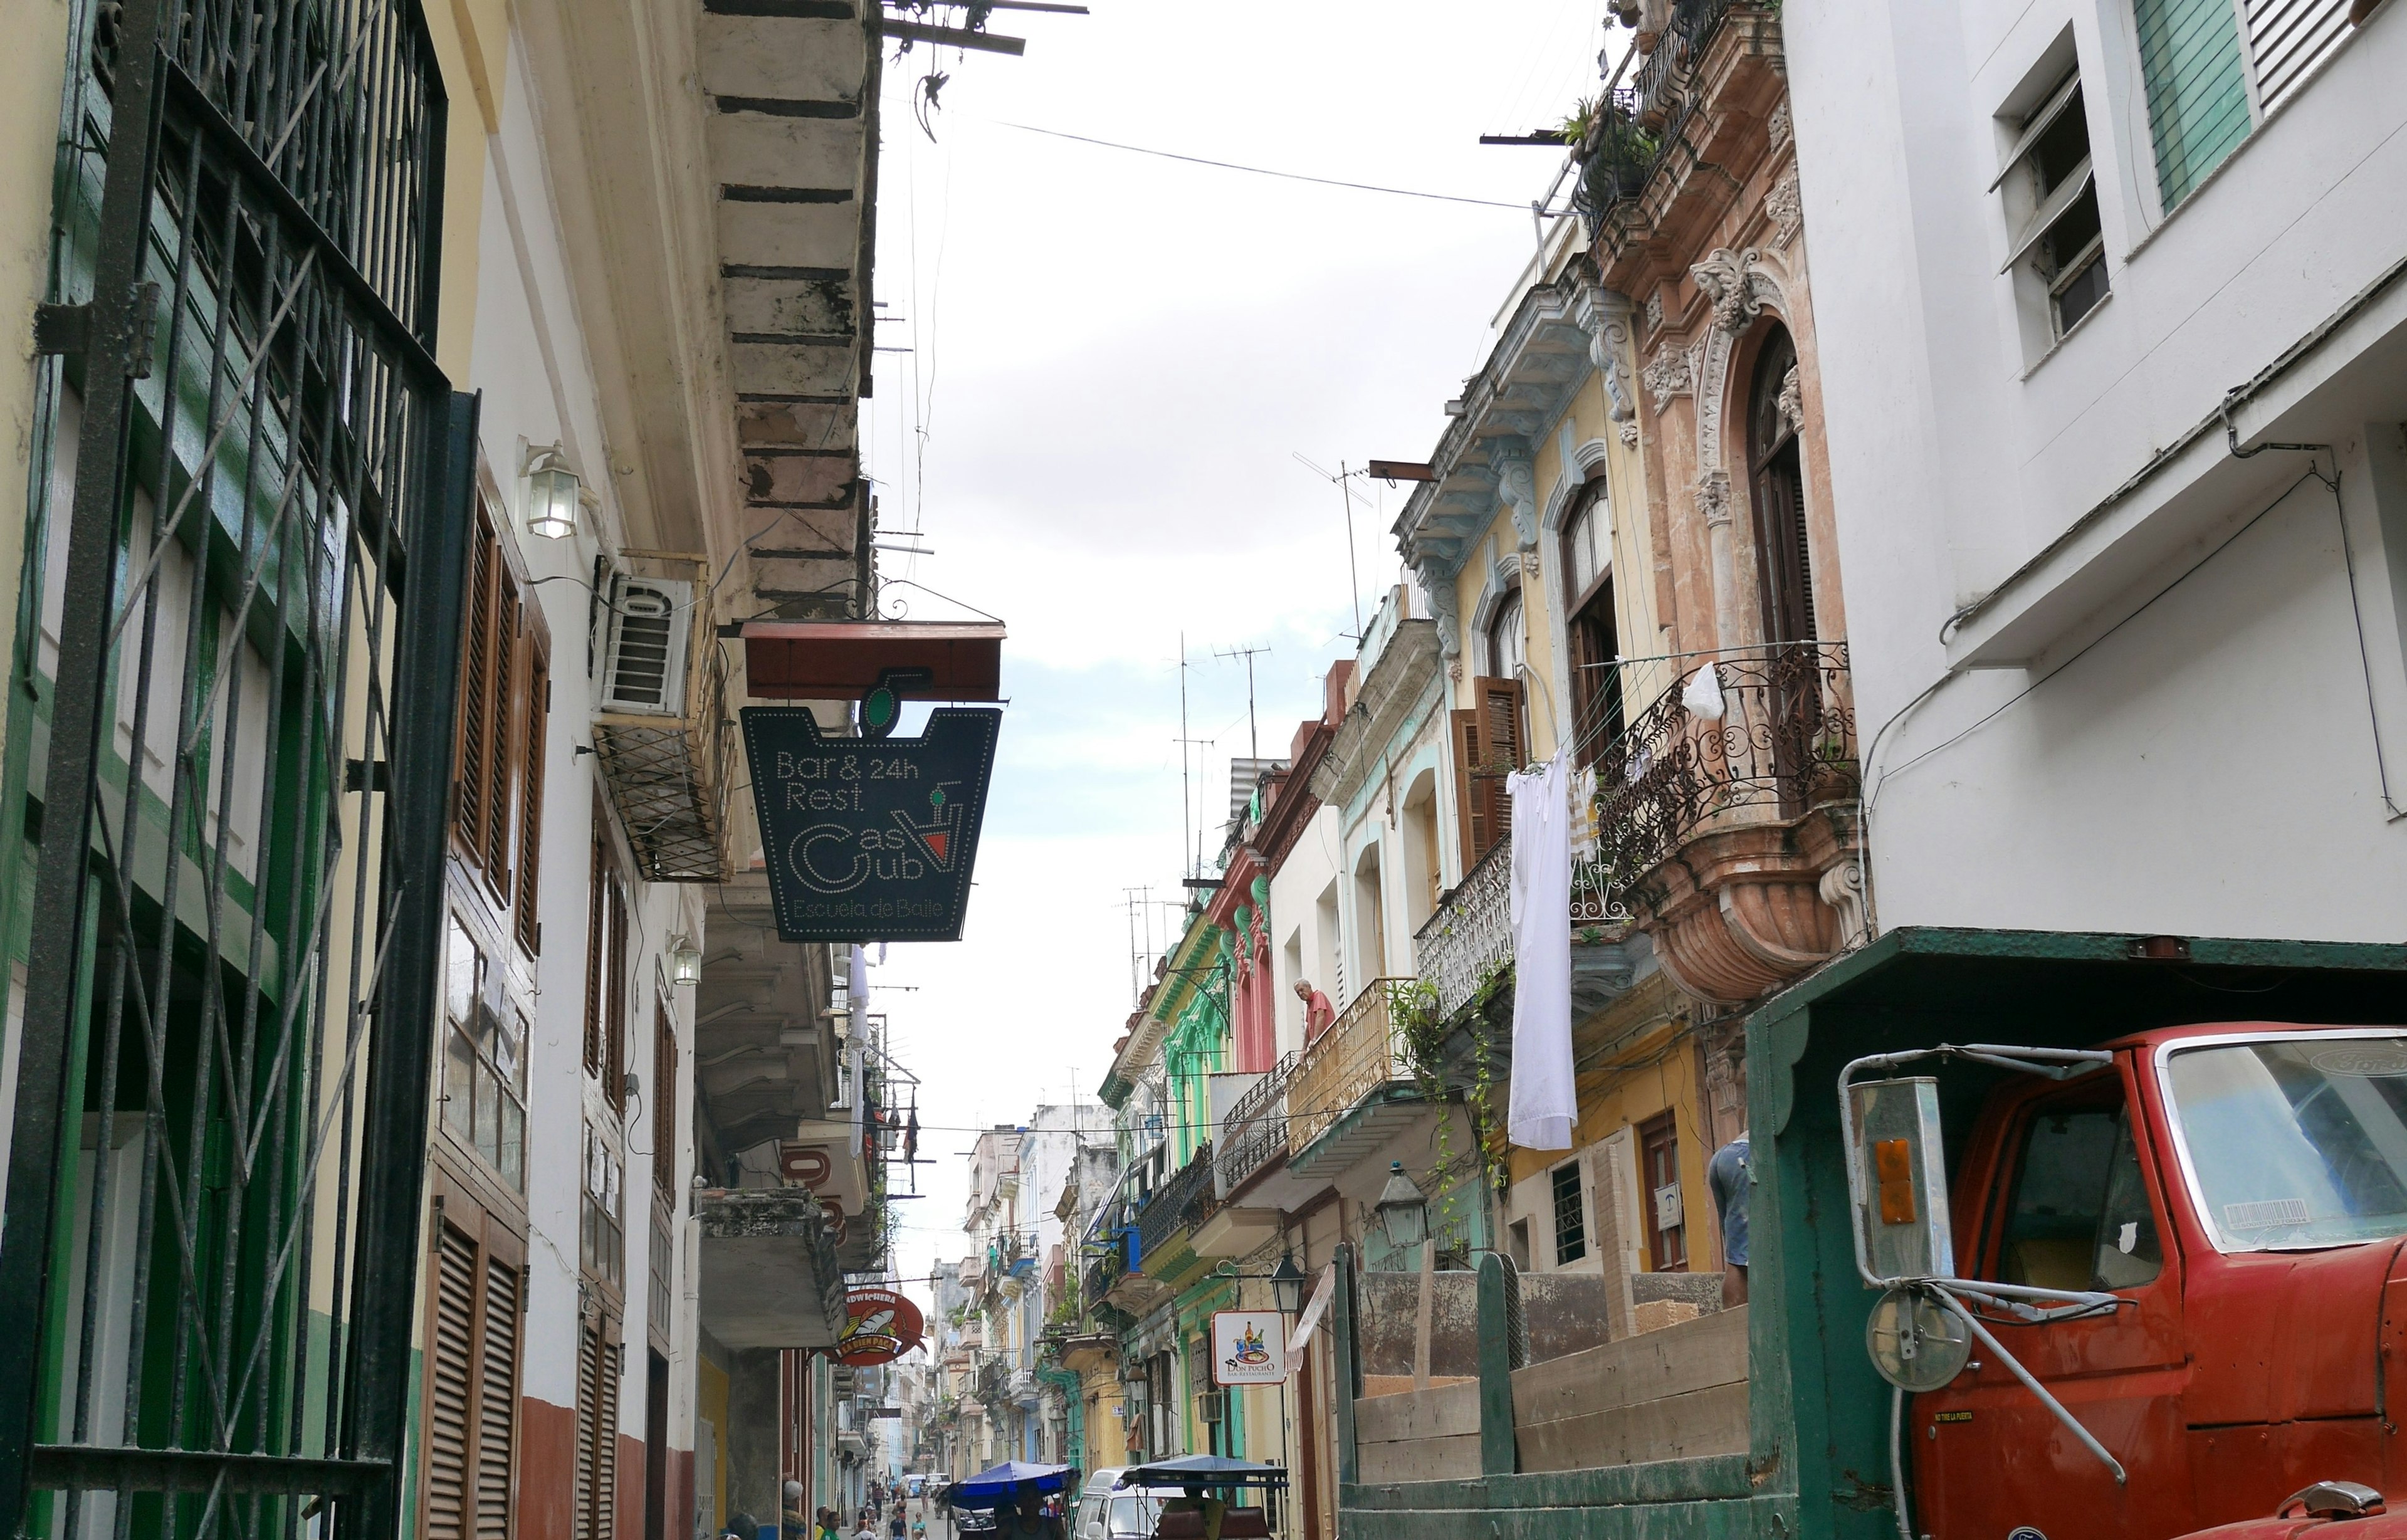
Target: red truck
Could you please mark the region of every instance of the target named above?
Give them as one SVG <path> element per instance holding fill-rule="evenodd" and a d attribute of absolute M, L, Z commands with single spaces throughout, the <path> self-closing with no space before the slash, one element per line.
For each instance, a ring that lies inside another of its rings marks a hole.
<path fill-rule="evenodd" d="M 1885 1295 L 1869 1342 L 1876 1366 L 1900 1389 L 1892 1421 L 1901 1533 L 1946 1540 L 2153 1540 L 2182 1535 L 2407 1538 L 2407 1500 L 2386 1516 L 2382 1494 L 2407 1495 L 2400 1424 L 2407 1401 L 2407 1030 L 2237 1022 L 2150 1031 L 2085 1051 L 1966 1045 L 1859 1059 L 1840 1077 L 1859 1269 Z M 1952 1190 L 1935 1077 L 1894 1075 L 1911 1061 L 1938 1059 L 2007 1069 L 1957 1154 Z"/>

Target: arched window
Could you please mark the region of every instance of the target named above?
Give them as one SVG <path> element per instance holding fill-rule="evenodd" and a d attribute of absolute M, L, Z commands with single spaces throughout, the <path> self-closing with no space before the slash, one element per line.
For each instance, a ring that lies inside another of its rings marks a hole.
<path fill-rule="evenodd" d="M 1611 558 L 1612 525 L 1603 468 L 1599 465 L 1580 490 L 1563 530 L 1564 613 L 1569 617 L 1567 635 L 1574 709 L 1574 740 L 1578 762 L 1588 763 L 1623 731 L 1623 706 L 1618 666 L 1618 640 Z"/>
<path fill-rule="evenodd" d="M 1748 451 L 1763 635 L 1768 644 L 1809 642 L 1816 638 L 1810 552 L 1802 498 L 1802 459 L 1797 429 L 1802 412 L 1796 383 L 1797 359 L 1792 340 L 1785 328 L 1774 327 L 1763 343 L 1754 373 L 1748 416 Z"/>
<path fill-rule="evenodd" d="M 1487 647 L 1489 677 L 1517 681 L 1527 658 L 1522 599 L 1517 589 L 1499 603 L 1488 627 Z"/>

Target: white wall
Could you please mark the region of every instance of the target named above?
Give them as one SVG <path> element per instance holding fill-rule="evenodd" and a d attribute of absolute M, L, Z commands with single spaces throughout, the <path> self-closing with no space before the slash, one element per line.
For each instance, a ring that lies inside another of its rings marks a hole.
<path fill-rule="evenodd" d="M 2372 719 L 2388 739 L 2392 793 L 2407 792 L 2407 711 L 2396 592 L 2407 516 L 2397 422 L 2407 419 L 2407 297 L 2392 292 L 2237 417 L 2244 435 L 2334 443 L 2358 587 L 2352 608 L 2334 500 L 2295 452 L 2235 462 L 2213 431 L 2124 499 L 2092 510 L 2407 251 L 2407 7 L 2388 6 L 2168 218 L 2156 205 L 2154 164 L 2125 0 L 1799 0 L 1784 16 L 1832 475 L 1852 636 L 1859 745 L 1868 746 L 1876 922 L 2395 940 L 2407 915 L 2407 828 L 2381 802 Z M 2005 217 L 1990 186 L 2012 134 L 1993 114 L 2019 99 L 2068 34 L 2081 66 L 2114 295 L 2050 352 L 2030 360 L 2006 257 Z M 1958 607 L 2001 589 L 1980 612 L 1940 638 Z"/>
<path fill-rule="evenodd" d="M 1304 1004 L 1294 995 L 1293 985 L 1299 977 L 1308 978 L 1334 1003 L 1338 994 L 1335 968 L 1339 942 L 1332 922 L 1334 915 L 1324 911 L 1320 901 L 1337 878 L 1341 819 L 1336 809 L 1323 804 L 1313 810 L 1278 871 L 1270 877 L 1268 908 L 1273 938 L 1273 990 L 1276 1026 L 1275 1048 L 1281 1055 L 1303 1047 Z"/>
<path fill-rule="evenodd" d="M 615 1122 L 583 1069 L 582 1044 L 592 799 L 602 794 L 591 756 L 577 754 L 596 705 L 587 639 L 592 559 L 620 528 L 600 424 L 598 384 L 572 302 L 530 73 L 515 31 L 499 131 L 489 142 L 474 338 L 465 389 L 482 391 L 479 445 L 492 478 L 508 503 L 512 533 L 550 633 L 552 696 L 545 759 L 541 955 L 532 978 L 527 1168 L 530 1295 L 522 1393 L 573 1407 L 583 1119 Z M 644 1437 L 654 1109 L 691 1105 L 691 991 L 666 987 L 663 955 L 673 934 L 700 934 L 700 915 L 686 888 L 635 882 L 631 887 L 626 1063 L 643 1081 L 623 1125 L 625 1374 L 620 1401 L 621 1430 Z M 559 443 L 604 504 L 575 540 L 542 540 L 524 534 L 519 474 L 526 447 Z M 672 1445 L 691 1447 L 693 1326 L 689 1318 L 672 1336 Z M 681 1045 L 678 1085 L 653 1085 L 654 996 L 668 1000 Z M 682 1217 L 691 1176 L 691 1128 L 681 1126 L 676 1190 Z M 678 1222 L 671 1278 L 686 1276 L 687 1224 Z"/>

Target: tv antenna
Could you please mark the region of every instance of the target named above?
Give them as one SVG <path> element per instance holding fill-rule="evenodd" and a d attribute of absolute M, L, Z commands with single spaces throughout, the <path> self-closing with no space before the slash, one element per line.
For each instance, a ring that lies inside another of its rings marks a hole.
<path fill-rule="evenodd" d="M 1354 499 L 1352 490 L 1345 485 L 1349 478 L 1366 474 L 1364 470 L 1348 469 L 1341 459 L 1341 471 L 1332 474 L 1299 451 L 1291 451 L 1293 458 L 1313 473 L 1337 486 L 1344 500 L 1347 537 L 1349 578 L 1353 593 L 1352 605 L 1356 626 L 1354 636 L 1359 648 L 1364 635 L 1360 606 L 1360 586 L 1352 508 Z"/>
<path fill-rule="evenodd" d="M 1247 712 L 1249 758 L 1260 759 L 1255 713 L 1255 681 L 1253 659 L 1258 655 L 1265 654 L 1273 649 L 1265 646 L 1244 646 L 1215 650 L 1214 656 L 1223 659 L 1243 658 L 1246 666 L 1248 708 Z"/>

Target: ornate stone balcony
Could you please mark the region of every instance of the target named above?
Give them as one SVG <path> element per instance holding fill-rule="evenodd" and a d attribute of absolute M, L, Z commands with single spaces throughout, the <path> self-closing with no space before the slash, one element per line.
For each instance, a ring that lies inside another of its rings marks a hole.
<path fill-rule="evenodd" d="M 1715 658 L 1725 710 L 1718 720 L 1701 720 L 1683 703 L 1684 679 L 1664 692 L 1598 760 L 1600 858 L 1639 927 L 1653 937 L 1659 960 L 1686 991 L 1710 1002 L 1744 1003 L 1777 988 L 1861 939 L 1859 780 L 1846 644 L 1835 642 L 1787 645 Z"/>

